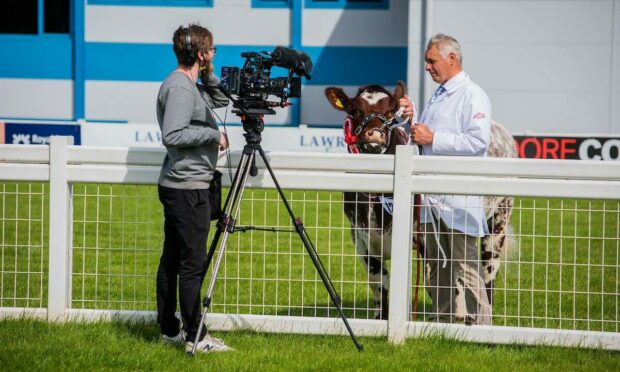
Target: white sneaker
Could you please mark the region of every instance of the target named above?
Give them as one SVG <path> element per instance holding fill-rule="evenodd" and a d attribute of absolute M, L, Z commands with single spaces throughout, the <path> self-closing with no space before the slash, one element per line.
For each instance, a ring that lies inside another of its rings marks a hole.
<path fill-rule="evenodd" d="M 175 336 L 168 336 L 164 334 L 161 334 L 161 338 L 160 338 L 163 343 L 175 346 L 182 344 L 186 339 L 186 334 L 184 330 L 180 330 L 180 332 Z"/>
<path fill-rule="evenodd" d="M 196 352 L 201 352 L 205 353 L 212 352 L 221 352 L 234 351 L 236 350 L 226 345 L 222 339 L 216 338 L 211 336 L 207 334 L 202 341 L 199 341 L 197 347 Z M 189 341 L 186 343 L 186 347 L 185 351 L 188 353 L 191 353 L 194 345 L 193 342 Z"/>

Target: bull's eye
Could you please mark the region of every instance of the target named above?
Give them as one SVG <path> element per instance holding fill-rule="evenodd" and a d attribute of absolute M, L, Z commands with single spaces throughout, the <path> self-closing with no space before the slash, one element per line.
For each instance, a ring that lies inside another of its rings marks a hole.
<path fill-rule="evenodd" d="M 362 127 L 361 126 L 357 126 L 354 131 L 354 133 L 357 137 L 358 136 L 360 135 L 362 131 Z"/>

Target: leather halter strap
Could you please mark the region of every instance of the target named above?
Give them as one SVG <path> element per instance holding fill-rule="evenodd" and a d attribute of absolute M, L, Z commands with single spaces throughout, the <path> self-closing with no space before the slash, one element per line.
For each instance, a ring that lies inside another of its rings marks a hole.
<path fill-rule="evenodd" d="M 358 136 L 361 134 L 361 133 L 371 121 L 377 118 L 382 122 L 382 127 L 386 126 L 386 122 L 388 122 L 388 119 L 384 116 L 378 113 L 368 113 L 364 118 L 361 124 L 355 128 L 354 134 Z"/>

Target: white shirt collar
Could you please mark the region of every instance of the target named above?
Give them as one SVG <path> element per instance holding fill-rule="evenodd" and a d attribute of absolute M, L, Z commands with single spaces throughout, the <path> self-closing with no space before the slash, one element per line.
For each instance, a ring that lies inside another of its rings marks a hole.
<path fill-rule="evenodd" d="M 443 86 L 449 94 L 450 93 L 451 93 L 470 80 L 469 75 L 463 71 L 461 71 L 446 82 Z"/>

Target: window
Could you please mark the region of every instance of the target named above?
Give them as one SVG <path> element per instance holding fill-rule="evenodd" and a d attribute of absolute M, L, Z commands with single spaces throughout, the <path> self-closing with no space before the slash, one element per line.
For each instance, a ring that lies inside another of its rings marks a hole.
<path fill-rule="evenodd" d="M 69 5 L 69 0 L 44 0 L 44 33 L 69 33 L 69 16 L 70 12 Z"/>
<path fill-rule="evenodd" d="M 305 7 L 308 8 L 340 9 L 344 8 L 357 9 L 389 9 L 389 0 L 305 0 Z M 290 8 L 293 0 L 252 0 L 252 8 Z"/>
<path fill-rule="evenodd" d="M 69 34 L 69 0 L 6 0 L 2 2 L 2 12 L 0 12 L 0 34 L 28 34 L 32 35 L 45 34 Z M 39 20 L 39 7 L 42 8 L 43 19 Z"/>
<path fill-rule="evenodd" d="M 213 0 L 88 0 L 88 5 L 103 5 L 126 6 L 152 6 L 173 7 L 177 6 L 182 7 L 213 7 Z"/>
<path fill-rule="evenodd" d="M 290 8 L 292 4 L 291 4 L 293 0 L 252 0 L 252 8 Z"/>
<path fill-rule="evenodd" d="M 336 8 L 359 9 L 389 9 L 389 0 L 305 0 L 305 8 Z"/>
<path fill-rule="evenodd" d="M 2 11 L 0 17 L 0 33 L 21 34 L 38 34 L 38 0 L 8 0 L 3 2 Z"/>

